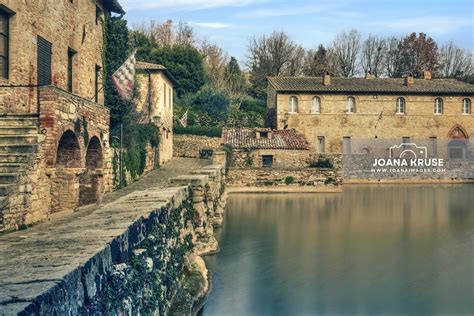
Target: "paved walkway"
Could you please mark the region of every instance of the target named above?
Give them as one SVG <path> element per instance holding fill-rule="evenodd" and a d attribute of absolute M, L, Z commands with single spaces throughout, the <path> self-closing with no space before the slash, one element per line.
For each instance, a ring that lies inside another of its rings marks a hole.
<path fill-rule="evenodd" d="M 211 163 L 211 160 L 202 160 L 178 158 L 159 169 L 149 173 L 144 178 L 124 189 L 105 196 L 100 206 L 94 206 L 86 207 L 78 211 L 40 223 L 26 230 L 9 233 L 0 237 L 0 315 L 8 314 L 22 309 L 29 305 L 40 294 L 51 289 L 62 282 L 65 275 L 69 275 L 103 249 L 114 238 L 124 233 L 130 225 L 143 216 L 148 217 L 151 207 L 158 207 L 162 203 L 169 201 L 172 196 L 179 194 L 179 190 L 169 189 L 168 179 L 174 177 L 188 173 Z"/>

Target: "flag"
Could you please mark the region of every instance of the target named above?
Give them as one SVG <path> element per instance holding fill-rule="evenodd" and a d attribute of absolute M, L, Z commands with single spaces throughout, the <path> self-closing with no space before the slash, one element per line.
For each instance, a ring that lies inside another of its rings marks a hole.
<path fill-rule="evenodd" d="M 179 121 L 184 128 L 186 128 L 188 124 L 188 112 L 187 110 Z"/>
<path fill-rule="evenodd" d="M 123 100 L 130 101 L 133 96 L 134 85 L 135 69 L 136 62 L 135 55 L 136 51 L 134 51 L 128 59 L 124 63 L 112 76 L 112 80 L 119 94 Z"/>

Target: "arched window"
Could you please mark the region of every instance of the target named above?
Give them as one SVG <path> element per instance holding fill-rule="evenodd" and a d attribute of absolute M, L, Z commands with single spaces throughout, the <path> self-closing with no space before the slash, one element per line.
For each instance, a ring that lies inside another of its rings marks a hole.
<path fill-rule="evenodd" d="M 349 113 L 355 113 L 356 111 L 356 101 L 354 97 L 348 97 L 347 100 L 347 107 L 346 112 Z"/>
<path fill-rule="evenodd" d="M 289 100 L 289 112 L 292 113 L 297 113 L 298 111 L 298 101 L 296 97 L 295 96 L 291 96 Z"/>
<path fill-rule="evenodd" d="M 397 97 L 396 109 L 396 113 L 399 114 L 405 114 L 405 99 L 401 97 L 399 97 L 398 99 Z"/>
<path fill-rule="evenodd" d="M 465 114 L 471 114 L 471 100 L 467 98 L 464 98 L 462 102 L 462 113 Z"/>
<path fill-rule="evenodd" d="M 311 112 L 314 113 L 320 113 L 321 108 L 320 107 L 321 104 L 320 99 L 319 97 L 315 96 L 312 100 L 312 105 Z"/>
<path fill-rule="evenodd" d="M 440 98 L 436 98 L 435 101 L 435 106 L 434 113 L 437 114 L 443 114 L 443 100 Z"/>

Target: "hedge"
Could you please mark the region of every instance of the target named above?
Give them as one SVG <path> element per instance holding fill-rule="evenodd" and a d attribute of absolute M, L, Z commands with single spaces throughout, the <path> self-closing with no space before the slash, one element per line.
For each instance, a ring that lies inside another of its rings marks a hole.
<path fill-rule="evenodd" d="M 173 128 L 174 133 L 177 134 L 185 134 L 196 135 L 212 137 L 221 137 L 222 132 L 222 128 L 220 127 L 195 126 L 189 126 L 185 128 L 179 125 L 175 125 Z"/>

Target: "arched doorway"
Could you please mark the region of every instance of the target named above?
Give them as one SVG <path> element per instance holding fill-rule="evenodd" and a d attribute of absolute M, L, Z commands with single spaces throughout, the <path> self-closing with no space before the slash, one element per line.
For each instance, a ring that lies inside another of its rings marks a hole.
<path fill-rule="evenodd" d="M 100 141 L 97 137 L 93 137 L 89 142 L 86 153 L 86 171 L 80 176 L 80 185 L 79 206 L 96 203 L 102 193 L 102 186 L 103 188 L 101 169 L 103 166 L 103 158 L 102 147 Z"/>
<path fill-rule="evenodd" d="M 460 125 L 455 125 L 450 131 L 448 135 L 448 146 L 447 144 L 448 158 L 451 159 L 463 159 L 467 158 L 468 146 L 468 139 L 469 137 L 466 130 Z"/>
<path fill-rule="evenodd" d="M 67 130 L 62 135 L 58 143 L 56 158 L 56 175 L 51 186 L 52 192 L 52 213 L 74 210 L 77 206 L 78 200 L 78 174 L 82 164 L 81 161 L 81 151 L 78 139 L 73 131 Z"/>

